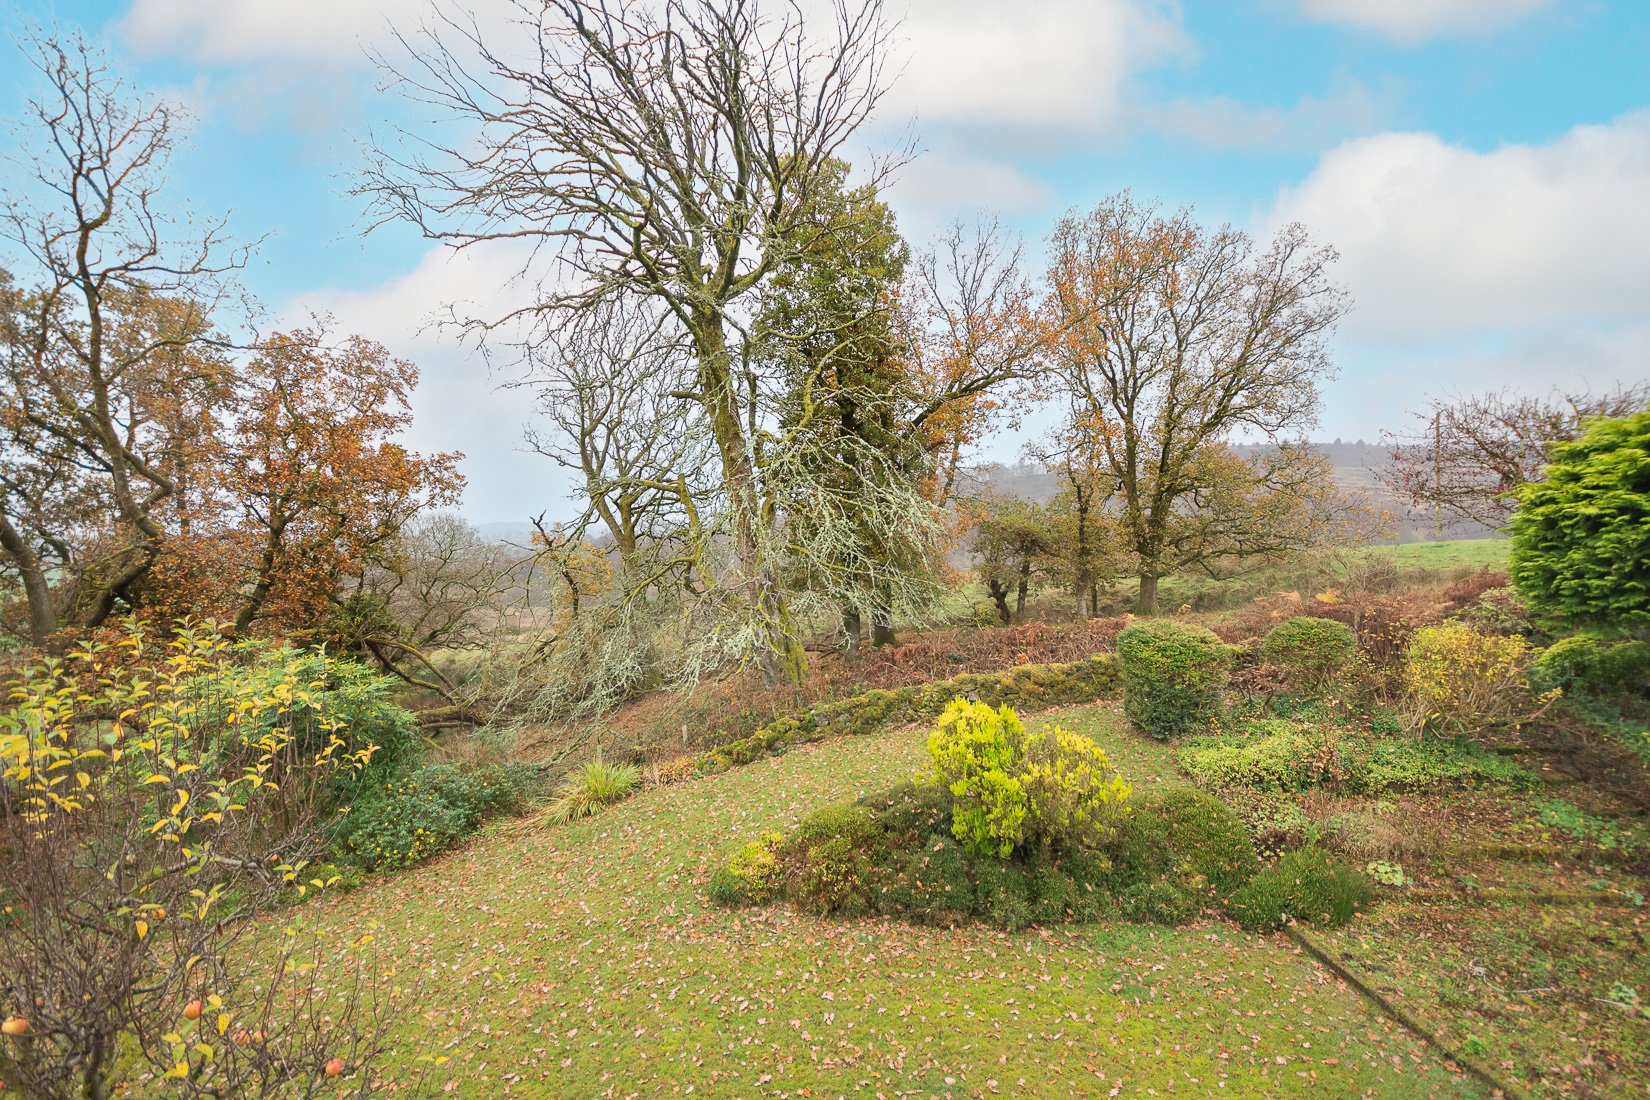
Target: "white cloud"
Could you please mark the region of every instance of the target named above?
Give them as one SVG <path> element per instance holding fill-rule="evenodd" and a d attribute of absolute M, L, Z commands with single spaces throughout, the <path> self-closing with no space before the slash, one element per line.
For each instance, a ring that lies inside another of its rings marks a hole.
<path fill-rule="evenodd" d="M 392 353 L 417 363 L 422 373 L 413 402 L 414 421 L 408 435 L 410 445 L 424 452 L 460 450 L 466 456 L 460 467 L 469 480 L 463 513 L 477 520 L 521 520 L 548 507 L 555 515 L 568 490 L 564 479 L 550 461 L 523 451 L 522 428 L 532 416 L 530 394 L 520 389 L 500 389 L 500 384 L 514 376 L 514 363 L 498 362 L 490 367 L 478 350 L 460 341 L 456 332 L 442 324 L 454 302 L 459 315 L 497 316 L 532 299 L 532 287 L 515 278 L 528 258 L 527 249 L 509 242 L 455 253 L 444 247 L 432 247 L 412 270 L 367 291 L 351 291 L 323 288 L 302 295 L 284 311 L 283 325 L 306 324 L 314 313 L 332 315 L 335 333 L 359 334 L 383 343 Z"/>
<path fill-rule="evenodd" d="M 1130 74 L 1190 49 L 1181 29 L 1177 4 L 1153 0 L 910 0 L 901 33 L 908 60 L 884 105 L 883 120 L 899 122 L 915 116 L 925 132 L 935 124 L 1042 139 L 1101 134 L 1116 126 Z M 899 15 L 897 0 L 889 11 Z"/>
<path fill-rule="evenodd" d="M 1115 123 L 1128 75 L 1187 48 L 1174 0 L 889 0 L 888 17 L 903 18 L 897 51 L 905 67 L 885 104 L 884 119 L 898 126 L 909 120 L 1046 136 L 1101 133 Z M 271 61 L 338 67 L 359 64 L 367 47 L 386 43 L 392 24 L 405 30 L 427 21 L 440 5 L 391 0 L 135 0 L 118 28 L 136 53 L 147 56 L 180 56 L 220 66 Z M 477 17 L 492 39 L 508 41 L 522 12 L 497 0 L 487 0 Z M 818 0 L 802 0 L 811 25 L 828 26 L 830 9 Z M 466 20 L 479 5 L 463 4 Z"/>
<path fill-rule="evenodd" d="M 884 194 L 901 217 L 901 231 L 912 241 L 926 240 L 959 216 L 965 217 L 979 210 L 989 210 L 1009 216 L 1038 212 L 1049 207 L 1057 198 L 1054 188 L 1024 173 L 1015 164 L 978 155 L 949 145 L 926 152 L 900 170 Z"/>
<path fill-rule="evenodd" d="M 1343 254 L 1336 273 L 1348 285 L 1357 305 L 1346 330 L 1358 339 L 1388 342 L 1643 318 L 1650 291 L 1650 110 L 1625 115 L 1609 124 L 1577 127 L 1548 145 L 1511 145 L 1486 153 L 1452 145 L 1429 133 L 1386 133 L 1347 142 L 1326 153 L 1304 183 L 1281 193 L 1267 220 L 1274 225 L 1295 220 Z"/>
<path fill-rule="evenodd" d="M 1376 32 L 1401 41 L 1413 42 L 1444 34 L 1482 32 L 1510 24 L 1548 5 L 1552 0 L 1300 0 L 1300 10 L 1308 17 Z"/>
<path fill-rule="evenodd" d="M 334 64 L 354 64 L 363 57 L 362 45 L 383 39 L 392 14 L 408 12 L 410 5 L 400 0 L 140 0 L 136 0 L 118 28 L 135 51 L 145 55 L 182 55 L 213 64 L 243 63 L 275 57 L 312 59 Z"/>
<path fill-rule="evenodd" d="M 1227 97 L 1176 100 L 1141 107 L 1142 120 L 1160 132 L 1210 147 L 1258 150 L 1317 150 L 1336 140 L 1374 128 L 1387 113 L 1398 92 L 1396 84 L 1390 83 L 1375 91 L 1362 84 L 1350 84 L 1323 97 L 1305 96 L 1289 107 L 1251 106 Z"/>

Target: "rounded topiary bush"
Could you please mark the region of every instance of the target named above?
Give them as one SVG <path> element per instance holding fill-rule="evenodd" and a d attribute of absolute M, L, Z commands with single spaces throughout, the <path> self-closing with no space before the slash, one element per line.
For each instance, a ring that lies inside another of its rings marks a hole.
<path fill-rule="evenodd" d="M 1131 624 L 1118 637 L 1118 653 L 1123 677 L 1125 714 L 1144 732 L 1162 739 L 1203 730 L 1217 711 L 1230 674 L 1231 651 L 1215 634 L 1204 628 L 1160 619 Z"/>
<path fill-rule="evenodd" d="M 1317 689 L 1329 684 L 1338 678 L 1356 653 L 1356 638 L 1351 628 L 1344 623 L 1310 616 L 1298 616 L 1280 623 L 1268 633 L 1261 647 L 1261 655 L 1266 661 L 1289 669 L 1302 688 Z"/>

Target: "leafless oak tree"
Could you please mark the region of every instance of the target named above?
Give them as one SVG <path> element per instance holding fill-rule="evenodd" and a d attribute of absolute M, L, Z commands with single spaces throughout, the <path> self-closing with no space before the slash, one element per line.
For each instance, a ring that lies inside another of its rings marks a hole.
<path fill-rule="evenodd" d="M 1054 230 L 1047 304 L 1051 352 L 1065 384 L 1095 421 L 1110 474 L 1115 477 L 1123 530 L 1140 578 L 1139 611 L 1154 610 L 1158 579 L 1175 568 L 1208 563 L 1216 554 L 1243 555 L 1298 545 L 1313 533 L 1278 522 L 1276 509 L 1323 473 L 1299 448 L 1279 448 L 1258 463 L 1239 460 L 1225 446 L 1238 432 L 1276 441 L 1313 423 L 1318 405 L 1317 383 L 1332 371 L 1323 340 L 1347 306 L 1345 296 L 1326 279 L 1333 251 L 1313 248 L 1300 226 L 1285 227 L 1264 249 L 1230 226 L 1206 231 L 1185 210 L 1166 217 L 1124 193 L 1102 202 L 1092 213 L 1064 218 Z"/>
<path fill-rule="evenodd" d="M 741 311 L 787 249 L 797 247 L 821 173 L 875 108 L 883 89 L 887 28 L 879 0 L 841 0 L 823 30 L 804 20 L 798 7 L 766 15 L 754 0 L 669 0 L 646 6 L 603 0 L 520 0 L 517 34 L 490 40 L 475 23 L 446 14 L 429 26 L 389 68 L 404 93 L 438 108 L 467 131 L 461 139 L 382 150 L 363 187 L 381 218 L 408 220 L 430 237 L 462 248 L 500 239 L 528 239 L 555 261 L 528 312 L 566 317 L 621 296 L 645 296 L 667 313 L 691 350 L 695 376 L 685 393 L 699 406 L 716 453 L 740 576 L 734 586 L 760 626 L 755 658 L 776 672 L 799 677 L 804 659 L 796 624 L 784 600 L 758 484 L 753 438 L 760 416 L 740 370 Z M 472 330 L 484 335 L 511 319 L 475 318 Z"/>

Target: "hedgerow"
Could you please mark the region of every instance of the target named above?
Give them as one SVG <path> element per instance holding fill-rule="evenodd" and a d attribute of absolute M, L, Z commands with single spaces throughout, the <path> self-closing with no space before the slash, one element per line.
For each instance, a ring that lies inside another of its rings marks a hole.
<path fill-rule="evenodd" d="M 816 705 L 798 716 L 777 719 L 749 736 L 712 748 L 698 759 L 700 772 L 711 773 L 783 753 L 793 747 L 838 736 L 870 734 L 888 726 L 918 721 L 941 714 L 954 698 L 963 697 L 989 704 L 1034 708 L 1090 701 L 1114 694 L 1121 687 L 1115 656 L 1100 655 L 1067 664 L 1021 666 L 1000 674 L 969 674 L 927 684 L 869 691 L 841 700 Z"/>

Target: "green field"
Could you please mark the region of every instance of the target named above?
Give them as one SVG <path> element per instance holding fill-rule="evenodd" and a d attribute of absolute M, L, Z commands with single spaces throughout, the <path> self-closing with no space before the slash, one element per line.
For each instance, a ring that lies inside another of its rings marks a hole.
<path fill-rule="evenodd" d="M 445 859 L 296 910 L 300 923 L 339 939 L 376 925 L 377 947 L 422 1008 L 400 1035 L 399 1064 L 408 1067 L 419 1053 L 447 1054 L 453 1096 L 1039 1096 L 1478 1096 L 1483 1092 L 1280 937 L 1261 937 L 1215 920 L 1173 930 L 1112 923 L 1006 934 L 980 925 L 945 931 L 882 920 L 832 921 L 788 910 L 726 912 L 709 907 L 702 889 L 711 869 L 760 829 L 788 829 L 812 809 L 905 781 L 922 762 L 922 734 L 910 730 L 827 742 L 715 776 L 650 790 L 585 823 L 555 829 L 535 820 L 502 823 Z M 1110 708 L 1068 708 L 1061 720 L 1101 739 L 1141 787 L 1179 781 L 1167 749 L 1126 732 Z"/>
<path fill-rule="evenodd" d="M 1507 568 L 1511 541 L 1505 538 L 1425 542 L 1372 548 L 1372 552 L 1393 561 L 1402 574 L 1444 576 L 1484 569 L 1503 570 Z"/>

